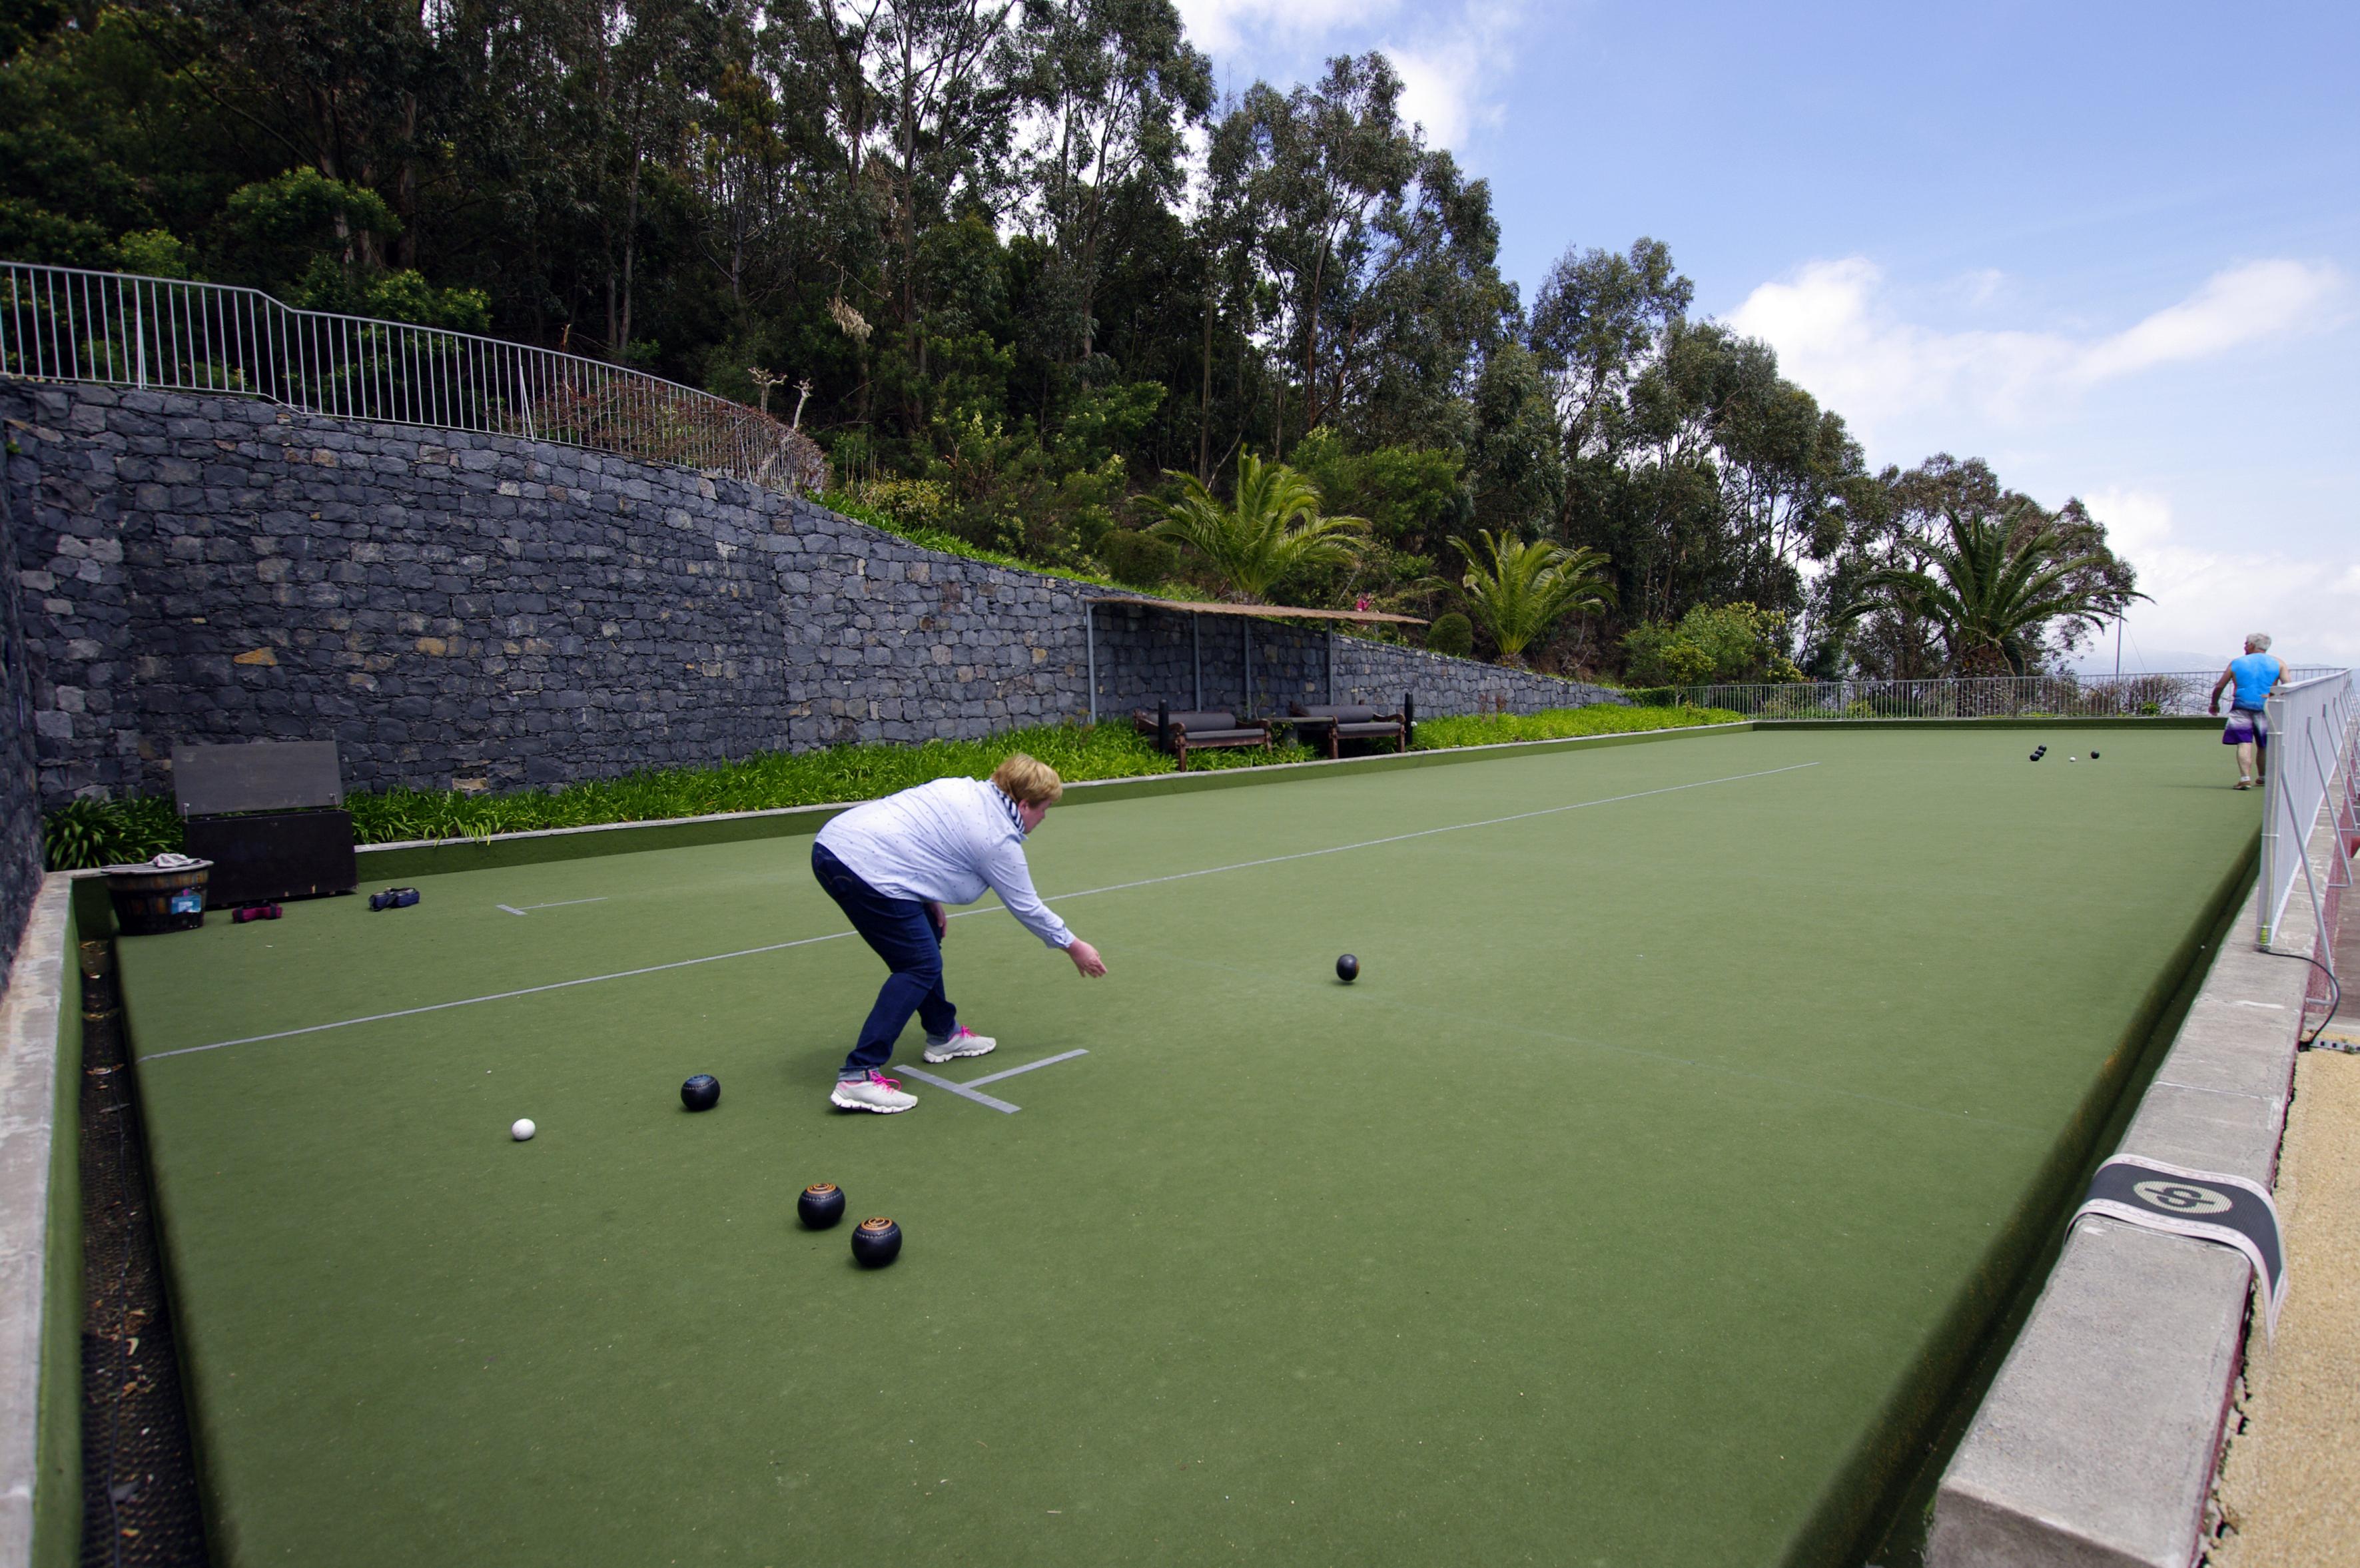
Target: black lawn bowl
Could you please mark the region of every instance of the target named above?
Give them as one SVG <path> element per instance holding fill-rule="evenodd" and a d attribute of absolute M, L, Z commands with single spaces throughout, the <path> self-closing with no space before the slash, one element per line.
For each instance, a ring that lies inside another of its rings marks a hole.
<path fill-rule="evenodd" d="M 369 908 L 374 911 L 416 906 L 420 901 L 420 895 L 417 889 L 409 887 L 393 887 L 369 897 Z"/>
<path fill-rule="evenodd" d="M 817 1230 L 831 1228 L 839 1222 L 845 1211 L 846 1199 L 842 1190 L 831 1183 L 816 1183 L 806 1188 L 797 1201 L 798 1218 L 807 1228 Z"/>
<path fill-rule="evenodd" d="M 893 1262 L 900 1253 L 902 1238 L 900 1227 L 891 1218 L 874 1217 L 864 1221 L 852 1232 L 851 1249 L 855 1259 L 866 1268 L 881 1268 Z"/>
<path fill-rule="evenodd" d="M 1336 961 L 1336 972 L 1340 981 L 1349 985 L 1356 979 L 1360 972 L 1360 963 L 1356 956 L 1346 953 Z"/>
<path fill-rule="evenodd" d="M 711 1109 L 716 1105 L 720 1096 L 720 1086 L 716 1078 L 708 1074 L 698 1074 L 686 1080 L 682 1086 L 681 1098 L 685 1107 L 692 1112 L 699 1112 Z"/>
<path fill-rule="evenodd" d="M 2094 750 L 2090 754 L 2091 759 L 2095 760 L 2099 758 L 2100 753 Z"/>

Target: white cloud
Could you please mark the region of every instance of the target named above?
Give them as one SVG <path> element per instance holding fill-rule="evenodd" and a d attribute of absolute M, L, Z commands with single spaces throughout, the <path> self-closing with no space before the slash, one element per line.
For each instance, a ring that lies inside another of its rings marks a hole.
<path fill-rule="evenodd" d="M 2138 569 L 2140 587 L 2155 603 L 2134 605 L 2125 618 L 2130 637 L 2144 648 L 2209 650 L 2223 660 L 2236 652 L 2245 636 L 2258 629 L 2274 637 L 2273 650 L 2295 665 L 2360 663 L 2360 565 L 2301 557 L 2234 534 L 2227 549 L 2190 539 L 2179 529 L 2169 500 L 2158 491 L 2124 487 L 2095 491 L 2084 498 L 2092 516 L 2107 526 L 2111 545 Z"/>
<path fill-rule="evenodd" d="M 1384 47 L 1404 82 L 1403 115 L 1426 128 L 1430 143 L 1461 148 L 1474 125 L 1497 125 L 1504 117 L 1504 107 L 1486 91 L 1499 83 L 1513 67 L 1514 38 L 1524 18 L 1524 5 L 1515 0 L 1470 0 L 1450 24 L 1431 30 L 1412 42 Z"/>
<path fill-rule="evenodd" d="M 1189 38 L 1197 47 L 1216 56 L 1236 53 L 1251 44 L 1301 47 L 1317 43 L 1344 26 L 1378 20 L 1393 11 L 1394 0 L 1177 0 L 1177 7 Z"/>
<path fill-rule="evenodd" d="M 1498 93 L 1515 64 L 1514 38 L 1530 11 L 1530 0 L 1464 0 L 1407 11 L 1395 0 L 1177 0 L 1190 40 L 1230 67 L 1278 76 L 1315 74 L 1319 55 L 1378 48 L 1391 60 L 1404 82 L 1403 115 L 1425 127 L 1431 143 L 1459 148 L 1472 128 L 1500 124 L 1505 111 Z"/>
<path fill-rule="evenodd" d="M 1912 463 L 1939 449 L 1995 459 L 2003 477 L 2054 504 L 2080 493 L 2155 602 L 2133 606 L 2125 620 L 2132 649 L 2235 651 L 2245 632 L 2267 629 L 2291 663 L 2360 661 L 2360 572 L 2348 548 L 2350 508 L 2333 489 L 2279 497 L 2223 474 L 2236 461 L 2212 452 L 2223 420 L 2212 392 L 2194 391 L 2168 374 L 2175 367 L 2278 354 L 2299 333 L 2317 338 L 2345 322 L 2349 280 L 2332 266 L 2284 259 L 2255 261 L 2221 271 L 2174 302 L 2114 332 L 2023 327 L 1939 327 L 1911 318 L 1906 299 L 1969 321 L 2002 317 L 2018 307 L 2007 281 L 1986 272 L 1902 295 L 1872 260 L 1858 256 L 1813 263 L 1754 290 L 1729 320 L 1732 326 L 1775 346 L 1784 373 L 1847 417 L 1876 462 Z"/>
<path fill-rule="evenodd" d="M 1865 257 L 1808 263 L 1787 280 L 1762 284 L 1731 314 L 1730 325 L 1775 346 L 1786 375 L 1870 430 L 1898 414 L 1933 408 L 1960 408 L 2007 424 L 2025 420 L 2100 383 L 2163 366 L 2212 358 L 2290 333 L 2333 315 L 2345 292 L 2345 278 L 2332 266 L 2280 259 L 2256 262 L 2220 272 L 2191 296 L 2112 335 L 2091 336 L 2032 330 L 1939 330 L 1907 321 L 1885 301 L 1884 272 Z M 1996 277 L 1982 273 L 1970 283 L 1972 293 L 1989 299 L 2000 293 Z"/>
<path fill-rule="evenodd" d="M 2126 331 L 2084 350 L 2075 369 L 2083 379 L 2093 381 L 2163 365 L 2209 357 L 2293 331 L 2317 319 L 2340 292 L 2341 277 L 2332 267 L 2285 260 L 2254 262 L 2213 276 L 2191 299 L 2154 313 Z"/>

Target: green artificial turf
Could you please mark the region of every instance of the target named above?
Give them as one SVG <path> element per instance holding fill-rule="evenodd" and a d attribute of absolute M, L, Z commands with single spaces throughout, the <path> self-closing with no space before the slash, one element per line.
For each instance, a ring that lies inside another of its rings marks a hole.
<path fill-rule="evenodd" d="M 948 989 L 1000 1054 L 937 1073 L 963 1080 L 1071 1050 L 1089 1054 L 989 1086 L 1023 1110 L 1006 1116 L 922 1083 L 912 1115 L 847 1118 L 823 1098 L 882 972 L 854 939 L 748 953 L 842 930 L 792 838 L 423 878 L 419 908 L 374 915 L 356 898 L 290 905 L 283 921 L 123 942 L 121 961 L 213 1522 L 224 1561 L 1045 1564 L 1440 1562 L 1728 1565 L 1830 1557 L 1852 1533 L 2053 1207 L 2055 1189 L 2210 901 L 2249 854 L 2257 811 L 2200 736 L 2108 732 L 2099 764 L 2063 729 L 2038 767 L 2012 735 L 1747 733 L 1137 800 L 1053 815 L 1030 850 L 1039 885 L 1113 971 L 1087 984 L 989 905 L 952 925 Z M 798 1231 L 794 1192 L 823 1179 L 906 1227 L 903 1260 L 880 1274 L 853 1269 L 845 1234 Z M 185 1055 L 163 1051 L 537 985 L 532 994 Z M 702 1070 L 724 1083 L 717 1111 L 682 1112 L 676 1084 Z M 1365 968 L 1347 989 L 1331 966 L 1349 949 Z"/>

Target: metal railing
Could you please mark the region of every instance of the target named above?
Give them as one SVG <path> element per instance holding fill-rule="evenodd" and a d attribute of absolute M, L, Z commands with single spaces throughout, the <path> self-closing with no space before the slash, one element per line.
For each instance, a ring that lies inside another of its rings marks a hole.
<path fill-rule="evenodd" d="M 580 356 L 435 328 L 296 309 L 256 289 L 23 263 L 0 262 L 0 376 L 186 392 L 256 396 L 300 411 L 335 418 L 434 427 L 552 441 L 704 470 L 781 491 L 814 493 L 825 486 L 825 463 L 815 442 L 764 412 L 652 376 Z"/>
<path fill-rule="evenodd" d="M 1818 682 L 1718 684 L 1633 690 L 1629 694 L 1641 702 L 1731 709 L 1751 719 L 1834 719 L 2049 717 L 2172 717 L 2205 714 L 2219 670 L 2108 676 L 2045 675 L 2019 677 L 1859 680 Z M 2289 682 L 2344 672 L 2329 667 L 2289 668 Z"/>
<path fill-rule="evenodd" d="M 2313 917 L 2316 946 L 2333 947 L 2332 911 L 2342 890 L 2352 886 L 2350 845 L 2355 830 L 2355 699 L 2350 681 L 2333 675 L 2305 681 L 2290 680 L 2267 699 L 2265 711 L 2268 736 L 2264 763 L 2265 809 L 2260 851 L 2256 945 L 2270 948 L 2299 879 L 2306 884 Z M 2322 808 L 2332 809 L 2333 826 L 2324 883 L 2311 861 L 2311 842 Z"/>

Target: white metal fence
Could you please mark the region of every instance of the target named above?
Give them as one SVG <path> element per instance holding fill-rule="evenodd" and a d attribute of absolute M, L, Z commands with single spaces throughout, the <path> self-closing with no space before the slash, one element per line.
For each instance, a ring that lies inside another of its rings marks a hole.
<path fill-rule="evenodd" d="M 1909 680 L 1854 680 L 1819 682 L 1715 684 L 1634 690 L 1630 693 L 1637 702 L 1730 709 L 1752 719 L 1819 719 L 2188 716 L 2206 714 L 2219 670 L 2101 676 L 2054 675 Z M 2343 672 L 2327 667 L 2289 668 L 2289 681 Z"/>
<path fill-rule="evenodd" d="M 2332 915 L 2343 891 L 2351 886 L 2351 847 L 2360 824 L 2356 822 L 2355 700 L 2349 674 L 2340 673 L 2283 685 L 2265 704 L 2267 727 L 2264 826 L 2261 837 L 2257 943 L 2269 948 L 2298 882 L 2305 884 L 2319 934 L 2332 934 Z M 2322 807 L 2334 813 L 2333 846 L 2324 879 L 2311 864 L 2308 846 Z"/>
<path fill-rule="evenodd" d="M 701 469 L 778 490 L 814 492 L 825 485 L 825 463 L 814 441 L 761 411 L 649 375 L 579 356 L 434 328 L 295 309 L 255 289 L 0 261 L 0 376 L 191 392 L 251 395 L 321 416 L 455 429 L 561 442 Z"/>

